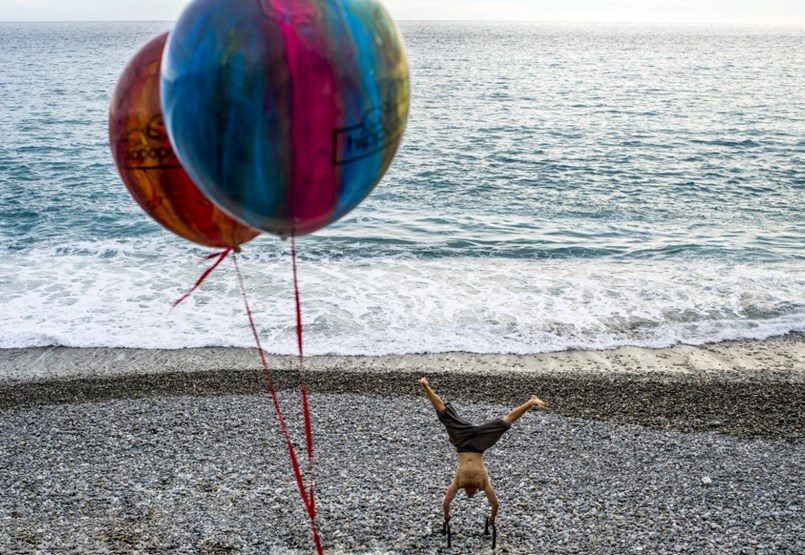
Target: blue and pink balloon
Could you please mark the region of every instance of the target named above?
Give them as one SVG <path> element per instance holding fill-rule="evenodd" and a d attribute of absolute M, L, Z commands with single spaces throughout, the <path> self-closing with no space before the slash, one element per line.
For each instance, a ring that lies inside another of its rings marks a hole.
<path fill-rule="evenodd" d="M 161 85 L 163 113 L 171 141 L 184 168 L 205 195 L 220 208 L 249 227 L 282 236 L 304 236 L 340 219 L 358 205 L 382 179 L 401 143 L 409 111 L 409 75 L 406 51 L 399 31 L 384 7 L 376 0 L 196 0 L 187 7 L 170 36 L 163 59 Z"/>

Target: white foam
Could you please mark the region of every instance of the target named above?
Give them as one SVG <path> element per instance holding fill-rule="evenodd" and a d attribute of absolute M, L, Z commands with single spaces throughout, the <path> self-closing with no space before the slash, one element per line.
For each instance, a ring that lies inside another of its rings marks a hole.
<path fill-rule="evenodd" d="M 300 266 L 306 354 L 370 355 L 460 351 L 522 354 L 573 349 L 604 349 L 627 345 L 662 347 L 678 343 L 698 344 L 729 339 L 762 338 L 805 330 L 805 277 L 791 264 L 727 264 L 712 260 L 614 262 L 606 259 L 570 260 L 521 260 L 454 258 L 420 260 L 401 258 L 347 258 L 311 261 L 302 256 Z M 202 257 L 210 251 L 181 246 L 177 241 L 148 241 L 148 248 L 136 241 L 4 253 L 0 268 L 0 282 L 5 299 L 0 320 L 0 348 L 43 346 L 168 348 L 253 345 L 231 261 L 224 264 L 187 302 L 171 312 L 170 305 L 190 288 L 206 266 Z M 290 262 L 285 243 L 265 240 L 240 258 L 255 316 L 266 349 L 282 355 L 296 352 L 295 320 Z"/>

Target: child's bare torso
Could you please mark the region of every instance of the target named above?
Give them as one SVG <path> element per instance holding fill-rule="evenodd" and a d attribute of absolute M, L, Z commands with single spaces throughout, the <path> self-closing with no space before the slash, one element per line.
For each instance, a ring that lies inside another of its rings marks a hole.
<path fill-rule="evenodd" d="M 482 453 L 475 453 L 463 452 L 458 454 L 458 465 L 455 476 L 455 479 L 459 488 L 463 488 L 470 487 L 480 489 L 484 489 L 488 481 L 488 474 L 484 462 Z"/>

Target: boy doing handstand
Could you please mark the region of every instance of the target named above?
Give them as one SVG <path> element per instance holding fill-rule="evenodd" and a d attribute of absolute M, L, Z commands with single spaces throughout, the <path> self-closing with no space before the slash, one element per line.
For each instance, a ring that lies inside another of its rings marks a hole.
<path fill-rule="evenodd" d="M 511 425 L 531 408 L 544 408 L 544 402 L 534 395 L 525 403 L 509 412 L 505 417 L 479 425 L 474 425 L 460 417 L 450 403 L 445 403 L 430 387 L 427 378 L 423 377 L 419 381 L 437 413 L 439 419 L 445 427 L 451 442 L 458 452 L 458 463 L 455 475 L 445 494 L 443 505 L 445 521 L 450 519 L 449 508 L 459 489 L 464 489 L 467 496 L 471 498 L 480 490 L 484 491 L 491 506 L 491 515 L 488 522 L 494 525 L 498 509 L 498 500 L 483 460 L 483 453 L 495 444 L 506 431 L 510 429 Z"/>

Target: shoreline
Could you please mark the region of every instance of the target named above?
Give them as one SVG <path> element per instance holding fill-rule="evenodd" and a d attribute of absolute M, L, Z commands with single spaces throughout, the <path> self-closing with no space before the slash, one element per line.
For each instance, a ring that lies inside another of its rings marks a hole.
<path fill-rule="evenodd" d="M 426 369 L 444 368 L 444 372 L 481 375 L 524 374 L 540 376 L 586 376 L 671 381 L 745 381 L 805 383 L 805 333 L 791 333 L 760 340 L 733 340 L 695 345 L 676 345 L 662 348 L 622 347 L 606 350 L 572 350 L 532 354 L 483 354 L 463 352 L 374 355 L 314 355 L 305 357 L 305 368 L 310 372 L 337 370 L 362 374 L 420 371 Z M 0 387 L 16 384 L 88 378 L 108 378 L 158 374 L 258 370 L 262 367 L 254 347 L 210 347 L 177 349 L 30 347 L 0 349 Z M 266 352 L 267 363 L 272 371 L 296 370 L 297 357 L 293 355 L 272 355 Z"/>
<path fill-rule="evenodd" d="M 715 431 L 740 438 L 797 441 L 805 439 L 805 334 L 791 334 L 759 341 L 734 341 L 698 346 L 680 345 L 664 349 L 622 348 L 609 351 L 572 351 L 531 355 L 487 355 L 459 353 L 377 356 L 315 356 L 306 358 L 307 386 L 311 394 L 367 395 L 388 398 L 420 396 L 416 380 L 426 374 L 445 397 L 464 402 L 519 403 L 532 391 L 547 401 L 549 412 L 562 416 L 688 432 Z M 109 400 L 188 396 L 248 395 L 266 393 L 265 378 L 254 349 L 219 348 L 168 350 L 58 348 L 0 349 L 0 410 L 14 410 L 34 406 L 100 402 Z M 268 361 L 277 390 L 299 390 L 299 378 L 295 356 L 268 356 Z"/>

